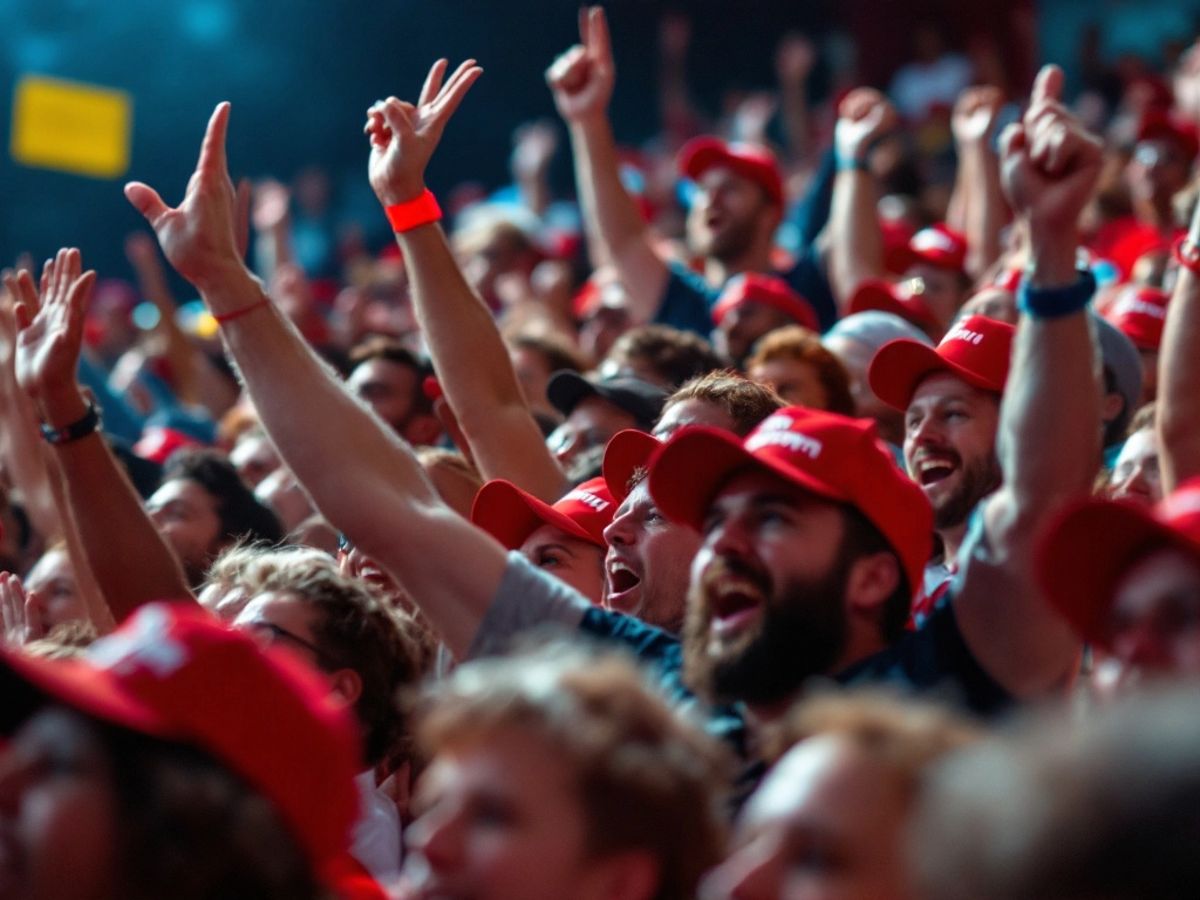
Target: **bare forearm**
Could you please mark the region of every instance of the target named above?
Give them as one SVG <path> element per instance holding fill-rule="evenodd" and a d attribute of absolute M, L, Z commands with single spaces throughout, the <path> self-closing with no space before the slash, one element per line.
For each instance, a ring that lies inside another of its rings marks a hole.
<path fill-rule="evenodd" d="M 1157 420 L 1159 433 L 1163 489 L 1168 493 L 1185 480 L 1200 474 L 1200 341 L 1200 276 L 1181 266 L 1168 308 L 1158 365 L 1159 369 Z M 1194 240 L 1200 230 L 1194 223 L 1190 237 Z"/>
<path fill-rule="evenodd" d="M 969 275 L 978 280 L 999 257 L 1001 250 L 1000 234 L 1006 219 L 1007 208 L 1001 185 L 998 160 L 995 154 L 985 146 L 977 150 L 971 170 L 970 201 L 966 208 L 965 230 L 968 246 L 966 269 Z"/>
<path fill-rule="evenodd" d="M 649 322 L 656 312 L 668 277 L 666 264 L 656 254 L 650 242 L 646 227 L 632 198 L 621 183 L 616 145 L 611 127 L 606 118 L 598 117 L 583 123 L 571 123 L 572 147 L 586 147 L 586 153 L 581 157 L 587 172 L 578 172 L 577 181 L 581 186 L 585 219 L 592 219 L 588 229 L 598 234 L 630 298 L 630 313 L 636 322 Z"/>
<path fill-rule="evenodd" d="M 830 274 L 833 291 L 843 312 L 858 285 L 864 280 L 883 277 L 883 245 L 877 210 L 877 189 L 872 175 L 859 169 L 846 169 L 837 174 L 834 188 L 830 224 Z"/>
<path fill-rule="evenodd" d="M 549 450 L 523 396 L 507 351 L 491 313 L 466 283 L 438 225 L 431 223 L 396 236 L 408 263 L 417 317 L 431 353 L 442 389 L 469 444 L 472 455 L 485 478 L 507 478 L 550 503 L 558 499 L 565 490 L 565 479 Z"/>
<path fill-rule="evenodd" d="M 100 635 L 106 634 L 115 627 L 115 617 L 94 574 L 86 552 L 86 546 L 78 527 L 67 503 L 65 492 L 65 481 L 56 459 L 49 457 L 47 461 L 48 479 L 63 528 L 63 535 L 77 591 L 82 598 L 89 620 Z"/>
<path fill-rule="evenodd" d="M 0 444 L 4 451 L 4 463 L 15 485 L 20 491 L 25 510 L 38 534 L 49 544 L 59 539 L 64 530 L 55 504 L 45 454 L 45 443 L 41 439 L 37 429 L 37 413 L 28 396 L 18 388 L 11 373 L 0 386 Z"/>

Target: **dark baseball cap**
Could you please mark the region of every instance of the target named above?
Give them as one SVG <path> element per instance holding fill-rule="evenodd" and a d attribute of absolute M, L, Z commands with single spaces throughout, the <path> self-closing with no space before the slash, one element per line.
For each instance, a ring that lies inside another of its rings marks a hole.
<path fill-rule="evenodd" d="M 552 375 L 547 386 L 547 396 L 553 406 L 565 416 L 569 416 L 582 401 L 591 397 L 599 397 L 633 416 L 639 428 L 649 431 L 660 416 L 668 392 L 659 386 L 635 377 L 623 375 L 595 380 L 590 380 L 577 372 L 569 370 L 562 370 Z"/>

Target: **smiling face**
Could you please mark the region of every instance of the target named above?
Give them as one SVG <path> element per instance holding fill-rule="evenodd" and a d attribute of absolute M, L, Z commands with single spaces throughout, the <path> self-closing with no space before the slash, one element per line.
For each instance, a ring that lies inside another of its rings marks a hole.
<path fill-rule="evenodd" d="M 606 549 L 592 542 L 573 536 L 549 523 L 537 528 L 520 546 L 519 552 L 537 567 L 556 577 L 577 590 L 594 603 L 599 604 L 603 598 L 605 581 L 604 562 Z"/>
<path fill-rule="evenodd" d="M 568 763 L 547 741 L 514 726 L 488 732 L 485 740 L 472 740 L 444 747 L 421 776 L 414 799 L 415 820 L 406 833 L 405 896 L 417 900 L 456 897 L 478 900 L 556 900 L 587 896 L 585 889 L 594 875 L 586 846 L 586 821 L 579 791 Z"/>
<path fill-rule="evenodd" d="M 604 534 L 608 547 L 605 563 L 606 583 L 606 607 L 635 616 L 650 624 L 677 632 L 683 620 L 688 583 L 688 570 L 699 543 L 699 536 L 686 526 L 668 521 L 658 510 L 649 493 L 647 481 L 643 479 L 629 492 Z"/>
<path fill-rule="evenodd" d="M 940 373 L 928 377 L 919 385 L 908 407 L 905 420 L 904 457 L 909 474 L 922 488 L 934 509 L 936 529 L 949 529 L 961 526 L 979 501 L 999 486 L 1002 476 L 995 453 L 995 442 L 999 416 L 999 404 L 997 396 L 974 387 L 950 373 Z"/>
<path fill-rule="evenodd" d="M 692 588 L 684 637 L 685 671 L 689 685 L 712 696 L 758 704 L 773 704 L 788 699 L 810 676 L 835 670 L 842 661 L 850 631 L 845 599 L 850 561 L 844 547 L 844 511 L 837 506 L 762 470 L 753 470 L 733 477 L 712 502 L 704 523 L 703 542 L 692 566 Z"/>

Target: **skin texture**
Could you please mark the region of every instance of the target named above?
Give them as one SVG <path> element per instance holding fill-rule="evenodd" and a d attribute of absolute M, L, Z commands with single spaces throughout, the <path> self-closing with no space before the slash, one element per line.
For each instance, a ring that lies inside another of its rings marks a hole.
<path fill-rule="evenodd" d="M 644 479 L 627 495 L 604 534 L 608 547 L 606 559 L 606 607 L 636 616 L 646 622 L 676 632 L 682 624 L 689 577 L 689 566 L 699 544 L 699 537 L 687 527 L 669 521 L 661 515 L 650 496 Z"/>
<path fill-rule="evenodd" d="M 47 631 L 60 624 L 71 621 L 86 620 L 88 616 L 83 596 L 79 593 L 68 554 L 64 549 L 53 549 L 44 553 L 23 581 L 30 602 L 36 606 L 43 626 Z"/>
<path fill-rule="evenodd" d="M 1133 565 L 1116 586 L 1110 622 L 1113 655 L 1129 668 L 1149 675 L 1192 676 L 1200 675 L 1200 561 L 1177 550 L 1166 549 L 1153 553 Z"/>
<path fill-rule="evenodd" d="M 714 345 L 718 351 L 734 361 L 738 367 L 742 367 L 757 341 L 772 330 L 794 324 L 794 320 L 785 314 L 762 303 L 744 302 L 730 310 L 723 318 L 714 335 Z"/>
<path fill-rule="evenodd" d="M 805 740 L 782 757 L 750 800 L 739 821 L 730 856 L 706 877 L 700 893 L 702 900 L 902 900 L 911 896 L 905 888 L 907 877 L 904 839 L 909 810 L 907 799 L 895 776 L 844 737 L 826 734 Z"/>
<path fill-rule="evenodd" d="M 112 783 L 111 763 L 97 733 L 84 717 L 64 709 L 50 707 L 30 718 L 0 756 L 0 897 L 4 900 L 103 900 L 120 895 L 116 882 L 116 848 L 117 800 Z"/>
<path fill-rule="evenodd" d="M 244 483 L 252 490 L 268 476 L 281 466 L 281 462 L 277 453 L 265 436 L 260 434 L 252 434 L 240 439 L 230 453 L 230 459 Z"/>
<path fill-rule="evenodd" d="M 420 779 L 413 802 L 417 817 L 406 833 L 405 898 L 470 897 L 474 900 L 532 900 L 583 897 L 590 870 L 585 851 L 585 816 L 567 763 L 545 741 L 517 729 L 507 728 L 441 750 Z"/>
<path fill-rule="evenodd" d="M 729 413 L 721 405 L 693 397 L 667 404 L 652 432 L 655 437 L 665 441 L 681 428 L 700 425 L 718 428 L 735 433 L 735 423 Z"/>
<path fill-rule="evenodd" d="M 547 438 L 547 442 L 560 466 L 567 469 L 573 460 L 588 449 L 606 444 L 609 439 L 619 431 L 638 426 L 635 417 L 599 397 L 588 397 L 580 402 L 562 424 Z"/>
<path fill-rule="evenodd" d="M 934 509 L 936 528 L 951 545 L 948 551 L 956 551 L 969 513 L 982 498 L 999 486 L 1001 475 L 995 456 L 995 444 L 999 415 L 997 396 L 973 387 L 952 374 L 944 373 L 927 377 L 917 388 L 907 410 L 904 455 L 908 473 L 922 488 Z"/>
<path fill-rule="evenodd" d="M 752 367 L 747 373 L 750 380 L 772 387 L 789 406 L 793 405 L 804 406 L 817 409 L 826 409 L 828 402 L 827 393 L 820 382 L 815 367 L 808 363 L 797 359 L 777 358 Z"/>
<path fill-rule="evenodd" d="M 532 533 L 518 550 L 537 567 L 553 575 L 577 590 L 594 603 L 600 603 L 603 597 L 605 581 L 604 568 L 605 548 L 573 536 L 550 524 L 544 524 Z"/>
<path fill-rule="evenodd" d="M 432 417 L 414 409 L 418 374 L 409 367 L 386 359 L 370 359 L 357 366 L 349 377 L 347 383 L 350 390 L 361 398 L 387 423 L 411 444 L 429 443 L 433 438 L 429 436 L 431 426 L 437 431 Z"/>
<path fill-rule="evenodd" d="M 147 500 L 146 509 L 157 528 L 178 556 L 189 576 L 202 572 L 219 549 L 218 541 L 222 532 L 215 499 L 197 483 L 187 479 L 175 479 L 165 483 Z"/>
<path fill-rule="evenodd" d="M 1149 427 L 1137 431 L 1128 438 L 1117 458 L 1105 492 L 1110 499 L 1128 500 L 1148 507 L 1157 503 L 1163 498 L 1163 489 L 1159 465 L 1159 446 L 1157 436 L 1153 428 Z"/>

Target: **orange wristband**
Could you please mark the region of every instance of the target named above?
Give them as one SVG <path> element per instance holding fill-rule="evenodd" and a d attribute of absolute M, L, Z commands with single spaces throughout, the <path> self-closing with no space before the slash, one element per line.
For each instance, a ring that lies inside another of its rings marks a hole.
<path fill-rule="evenodd" d="M 438 221 L 442 218 L 442 212 L 433 193 L 427 188 L 420 196 L 410 201 L 385 207 L 385 212 L 394 232 L 402 233 L 423 225 Z"/>

